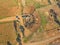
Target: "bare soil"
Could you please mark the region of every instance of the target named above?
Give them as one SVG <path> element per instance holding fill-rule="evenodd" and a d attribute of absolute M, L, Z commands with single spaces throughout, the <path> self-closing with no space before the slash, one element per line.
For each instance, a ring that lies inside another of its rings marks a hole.
<path fill-rule="evenodd" d="M 13 45 L 17 43 L 15 40 L 16 40 L 16 33 L 13 26 L 13 22 L 8 22 L 10 23 L 6 23 L 0 24 L 0 45 L 7 45 L 7 41 L 10 41 Z"/>

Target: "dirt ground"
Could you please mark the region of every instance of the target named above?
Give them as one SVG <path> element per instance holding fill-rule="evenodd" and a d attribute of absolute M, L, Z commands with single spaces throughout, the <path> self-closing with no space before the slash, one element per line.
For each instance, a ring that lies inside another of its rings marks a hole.
<path fill-rule="evenodd" d="M 13 43 L 13 45 L 15 45 L 15 43 L 18 43 L 15 40 L 16 39 L 16 34 L 14 30 L 13 23 L 0 24 L 0 35 L 1 37 L 0 38 L 1 41 L 3 41 L 2 44 L 0 43 L 0 45 L 5 45 L 8 40 L 10 40 Z M 14 6 L 10 8 L 7 7 L 6 5 L 8 5 L 4 3 L 1 7 L 3 7 L 6 6 L 6 8 L 0 8 L 1 12 L 0 14 L 1 16 L 3 15 L 3 16 L 15 16 L 17 12 L 18 14 L 19 10 L 18 10 L 18 6 Z M 47 33 L 43 33 L 46 39 L 49 38 L 48 40 L 45 41 L 41 41 L 44 42 L 43 44 L 40 44 L 41 42 L 30 43 L 30 42 L 25 45 L 29 45 L 30 44 L 30 45 L 37 45 L 38 44 L 38 45 L 45 45 L 45 42 L 49 42 L 50 41 L 50 37 L 53 37 L 53 38 L 51 38 L 51 40 L 55 38 L 54 36 L 56 36 L 57 38 L 60 37 L 59 35 L 60 33 L 58 33 L 58 31 L 54 31 L 54 30 Z M 34 31 L 37 30 L 37 28 L 39 28 L 40 25 L 40 22 L 41 21 L 39 16 L 39 14 L 38 15 L 36 11 L 33 14 L 35 18 L 38 18 L 38 20 L 35 22 L 39 24 L 34 24 L 34 26 L 32 28 L 30 28 L 30 30 L 32 30 L 32 32 L 31 31 L 29 31 L 29 29 L 25 28 L 25 34 L 27 36 L 34 32 Z M 53 5 L 50 5 L 46 7 L 40 8 L 40 9 L 38 9 L 40 12 L 43 12 L 46 13 L 46 12 L 49 13 L 49 11 L 50 9 L 54 9 L 58 15 L 58 16 L 60 16 L 60 9 L 54 4 Z M 46 28 L 48 30 L 54 28 L 56 25 L 59 26 L 53 21 L 53 18 L 51 19 L 51 17 L 49 16 L 49 14 L 48 15 L 47 14 L 45 15 L 49 22 L 49 23 L 46 24 L 46 26 L 44 27 L 44 31 Z M 14 18 L 12 17 L 11 19 L 10 18 L 6 18 L 6 19 L 0 20 L 0 21 L 3 21 L 4 22 L 4 21 L 9 21 L 10 20 L 11 21 L 12 18 L 12 21 L 15 20 L 15 17 Z M 34 39 L 34 41 L 35 41 L 35 39 L 37 39 L 37 37 L 38 37 L 38 40 L 40 37 L 39 37 L 40 33 L 38 35 L 35 35 L 35 37 L 32 38 L 32 40 Z M 23 22 L 21 17 L 21 22 L 23 26 Z M 31 9 L 29 13 L 31 12 Z M 6 13 L 5 11 L 7 11 Z M 8 15 L 6 15 L 8 13 Z M 28 12 L 28 9 L 27 12 Z M 1 15 L 1 14 L 3 14 Z M 4 14 L 6 14 L 4 15 Z M 48 27 L 50 27 L 48 28 Z M 1 30 L 3 30 L 1 31 Z M 38 36 L 36 37 L 36 36 Z M 5 40 L 5 39 L 7 39 Z M 32 41 L 30 40 L 30 41 Z M 5 4 L 5 5 L 4 4 Z M 6 20 L 7 19 L 7 20 Z M 51 19 L 51 20 L 50 20 Z M 52 22 L 53 21 L 53 22 Z M 55 24 L 56 24 L 56 25 Z M 57 30 L 57 29 L 56 29 Z M 58 33 L 58 34 L 57 33 Z M 35 37 L 36 37 L 36 38 Z M 24 44 L 24 43 L 23 44 Z"/>
<path fill-rule="evenodd" d="M 60 38 L 58 38 L 49 43 L 50 44 L 55 45 L 53 44 L 58 45 L 56 44 L 60 45 Z"/>
<path fill-rule="evenodd" d="M 0 24 L 0 45 L 7 45 L 7 41 L 9 41 L 14 45 L 16 45 L 17 42 L 15 41 L 16 39 L 16 33 L 13 26 L 13 22 L 8 22 L 10 23 L 6 23 Z"/>
<path fill-rule="evenodd" d="M 17 13 L 21 12 L 21 7 L 19 8 L 17 0 L 10 0 L 10 1 L 9 0 L 2 0 L 2 1 L 0 1 L 0 19 L 2 19 L 2 18 L 10 17 L 10 16 L 16 16 L 16 15 L 19 15 Z M 18 9 L 19 8 L 19 9 Z"/>
<path fill-rule="evenodd" d="M 40 9 L 38 9 L 39 11 L 44 13 L 48 12 L 48 15 L 47 14 L 45 15 L 48 21 L 47 25 L 44 27 L 47 28 L 46 30 L 53 29 L 54 30 L 53 28 L 55 28 L 56 26 L 59 26 L 54 22 L 52 17 L 50 17 L 49 12 L 50 9 L 54 9 L 55 12 L 56 12 L 58 17 L 60 16 L 60 13 L 59 12 L 60 12 L 60 10 L 56 4 L 53 4 L 53 5 L 49 5 L 50 6 L 44 7 L 44 8 L 40 8 Z M 48 38 L 52 36 L 54 37 L 56 35 L 60 34 L 57 31 L 51 31 L 51 32 L 49 31 L 48 34 L 46 33 L 47 35 L 45 35 L 46 36 L 46 38 Z M 36 45 L 38 44 L 38 45 L 41 45 L 39 43 L 36 43 L 36 42 L 33 44 L 33 43 L 30 43 L 30 45 L 35 45 L 36 44 Z M 39 36 L 37 36 L 37 38 L 35 38 L 36 36 L 31 39 L 31 40 L 36 40 L 36 39 L 39 40 L 39 39 L 37 39 Z M 45 45 L 44 43 L 42 45 Z M 34 42 L 34 41 L 31 41 Z M 54 34 L 54 33 L 56 33 Z M 50 18 L 50 19 L 49 19 Z M 46 27 L 47 26 L 47 27 Z M 48 28 L 49 27 L 49 28 Z M 45 30 L 45 29 L 44 30 Z M 57 29 L 56 29 L 57 30 Z M 45 33 L 44 33 L 45 34 Z M 58 33 L 58 34 L 57 34 Z M 49 36 L 48 35 L 49 35 Z M 54 35 L 54 36 L 53 36 Z M 47 44 L 46 45 L 47 45 Z"/>
<path fill-rule="evenodd" d="M 10 28 L 9 24 L 7 24 L 7 27 L 5 24 L 1 24 L 2 26 L 1 30 L 4 30 L 6 29 L 8 32 L 10 32 L 9 35 L 10 33 L 9 37 L 11 34 L 12 33 L 13 34 L 12 36 L 13 36 L 14 39 L 13 39 L 14 44 L 15 42 L 14 38 L 15 40 L 16 35 L 13 33 L 14 32 L 16 31 L 14 31 L 12 32 L 12 27 L 11 25 L 11 32 L 10 31 L 7 30 L 8 25 L 10 30 Z M 12 38 L 8 39 L 8 38 L 7 36 L 6 40 L 10 40 L 11 39 L 12 41 Z M 29 34 L 28 32 L 30 31 L 27 31 L 24 33 Z M 50 35 L 51 33 L 48 34 L 51 36 L 53 35 Z M 3 31 L 2 32 L 6 33 L 6 31 L 5 32 Z M 35 15 L 36 17 L 36 12 Z M 15 35 L 14 37 L 13 35 Z M 46 9 L 46 8 L 45 7 L 45 9 Z M 43 10 L 42 9 L 42 11 L 43 11 Z M 4 27 L 4 25 L 5 25 L 5 26 Z M 34 27 L 35 29 L 35 26 Z M 52 33 L 53 33 L 53 32 L 52 31 Z"/>

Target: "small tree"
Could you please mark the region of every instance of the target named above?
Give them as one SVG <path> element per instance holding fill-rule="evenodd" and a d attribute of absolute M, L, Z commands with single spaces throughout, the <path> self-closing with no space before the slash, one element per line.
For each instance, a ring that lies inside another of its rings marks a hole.
<path fill-rule="evenodd" d="M 17 25 L 16 21 L 12 22 L 14 23 L 14 27 L 16 32 L 17 32 Z"/>
<path fill-rule="evenodd" d="M 48 0 L 48 3 L 51 4 L 51 2 L 52 1 Z"/>
<path fill-rule="evenodd" d="M 8 41 L 7 41 L 7 45 L 13 45 Z"/>
<path fill-rule="evenodd" d="M 16 40 L 19 44 L 20 45 L 22 45 L 21 41 L 21 37 L 20 34 L 18 34 Z"/>
<path fill-rule="evenodd" d="M 25 30 L 23 26 L 21 24 L 19 27 L 23 35 L 23 38 L 25 36 L 24 33 Z"/>

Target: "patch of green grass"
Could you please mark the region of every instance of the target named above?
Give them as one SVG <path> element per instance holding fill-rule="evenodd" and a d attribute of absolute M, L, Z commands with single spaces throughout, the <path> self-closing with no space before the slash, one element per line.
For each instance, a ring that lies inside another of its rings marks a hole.
<path fill-rule="evenodd" d="M 37 10 L 37 8 L 45 7 L 47 5 L 41 5 L 40 3 L 36 2 L 34 2 L 34 6 Z"/>
<path fill-rule="evenodd" d="M 24 41 L 26 43 L 28 40 L 25 36 L 23 39 L 23 43 Z"/>
<path fill-rule="evenodd" d="M 36 2 L 34 2 L 34 7 L 36 8 L 40 8 L 41 7 L 40 3 Z"/>
<path fill-rule="evenodd" d="M 47 22 L 46 15 L 45 17 L 43 13 L 41 14 L 40 12 L 41 24 L 42 26 L 46 25 L 48 21 Z"/>
<path fill-rule="evenodd" d="M 46 16 L 44 15 L 45 14 L 38 11 L 39 15 L 41 19 L 41 25 L 39 29 L 38 28 L 39 32 L 42 32 L 44 30 L 44 26 L 48 23 Z"/>
<path fill-rule="evenodd" d="M 43 30 L 43 28 L 41 27 L 37 30 L 40 32 L 44 31 Z"/>
<path fill-rule="evenodd" d="M 47 44 L 50 45 L 54 45 L 51 43 Z"/>
<path fill-rule="evenodd" d="M 0 16 L 0 19 L 6 18 L 11 16 Z"/>
<path fill-rule="evenodd" d="M 0 24 L 12 23 L 14 21 L 10 21 L 8 22 L 0 22 Z"/>
<path fill-rule="evenodd" d="M 32 34 L 27 37 L 25 37 L 23 38 L 23 42 L 27 43 L 28 41 L 32 39 L 34 32 Z"/>
<path fill-rule="evenodd" d="M 41 5 L 40 3 L 33 0 L 26 0 L 26 5 L 28 5 L 33 4 L 36 9 L 39 8 L 47 6 L 45 5 Z"/>
<path fill-rule="evenodd" d="M 57 17 L 60 22 L 60 16 Z"/>
<path fill-rule="evenodd" d="M 26 5 L 29 5 L 34 3 L 34 1 L 32 0 L 26 0 Z"/>

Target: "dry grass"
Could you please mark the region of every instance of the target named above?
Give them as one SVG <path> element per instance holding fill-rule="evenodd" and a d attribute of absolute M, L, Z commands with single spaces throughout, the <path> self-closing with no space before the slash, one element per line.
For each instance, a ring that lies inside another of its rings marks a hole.
<path fill-rule="evenodd" d="M 16 15 L 16 14 L 18 10 L 17 7 L 18 9 L 18 5 L 17 0 L 1 0 L 0 3 L 0 18 L 3 18 Z"/>
<path fill-rule="evenodd" d="M 0 24 L 0 45 L 6 45 L 7 41 L 9 41 L 14 45 L 16 37 L 16 34 L 14 30 L 13 23 L 11 22 L 7 23 Z"/>

